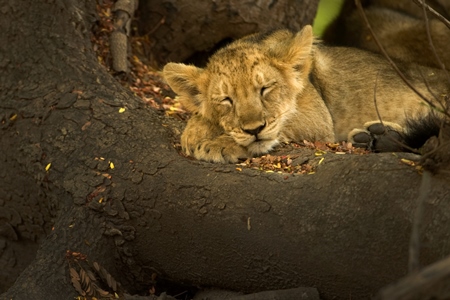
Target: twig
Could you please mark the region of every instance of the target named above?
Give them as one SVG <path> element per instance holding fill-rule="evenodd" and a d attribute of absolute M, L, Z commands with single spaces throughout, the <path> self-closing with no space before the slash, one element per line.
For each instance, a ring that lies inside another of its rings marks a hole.
<path fill-rule="evenodd" d="M 428 104 L 433 107 L 433 104 L 419 91 L 418 91 L 399 69 L 396 64 L 390 57 L 386 51 L 384 47 L 380 42 L 378 38 L 375 34 L 370 24 L 362 6 L 360 0 L 355 0 L 355 4 L 357 7 L 360 14 L 363 18 L 366 24 L 366 25 L 380 50 L 385 57 L 396 72 L 406 85 Z"/>
<path fill-rule="evenodd" d="M 431 188 L 431 179 L 432 175 L 429 171 L 425 171 L 423 174 L 419 195 L 417 199 L 415 213 L 412 225 L 412 230 L 409 248 L 409 271 L 412 273 L 418 272 L 420 267 L 420 263 L 419 259 L 420 255 L 420 231 L 423 215 L 423 207 Z M 362 6 L 360 0 L 355 0 L 355 4 L 360 14 L 363 18 L 374 40 L 382 53 L 406 85 L 425 101 L 429 106 L 436 108 L 434 104 L 413 86 L 412 84 L 399 69 L 394 61 L 390 57 L 374 32 L 370 24 Z M 428 20 L 425 12 L 425 17 L 427 21 L 427 33 L 430 44 L 431 45 L 435 55 L 444 71 L 446 71 L 445 67 L 438 56 L 433 44 L 432 43 Z M 420 3 L 424 9 L 426 8 L 432 12 L 438 14 L 421 0 L 413 0 Z M 376 96 L 374 96 L 375 105 L 381 124 L 383 124 L 376 103 Z M 376 90 L 376 83 L 375 85 L 375 92 Z M 441 105 L 443 104 L 438 101 Z"/>
<path fill-rule="evenodd" d="M 164 24 L 166 20 L 166 16 L 162 16 L 160 20 L 155 26 L 155 27 L 150 30 L 150 31 L 145 34 L 146 35 L 150 36 L 151 35 L 158 29 L 159 29 L 160 26 Z"/>
<path fill-rule="evenodd" d="M 376 94 L 377 86 L 378 82 L 378 78 L 380 71 L 378 71 L 376 77 L 374 87 L 374 103 L 378 119 L 379 119 L 380 123 L 383 127 L 384 129 L 385 134 L 386 132 L 386 127 L 383 122 L 381 115 L 378 108 Z M 413 153 L 419 154 L 419 152 L 415 149 L 397 140 L 391 136 L 388 135 L 387 138 L 391 141 L 405 149 Z"/>
<path fill-rule="evenodd" d="M 412 225 L 412 230 L 409 247 L 409 273 L 418 272 L 420 269 L 420 263 L 419 259 L 420 253 L 420 230 L 423 216 L 424 204 L 428 196 L 431 189 L 431 179 L 432 177 L 430 171 L 424 171 L 422 176 L 421 185 L 419 191 L 419 195 L 416 201 L 416 205 L 415 212 Z"/>
<path fill-rule="evenodd" d="M 431 35 L 429 20 L 426 8 L 430 9 L 430 7 L 426 4 L 424 0 L 418 0 L 414 1 L 420 6 L 422 6 L 426 29 L 428 41 L 436 60 L 442 69 L 445 73 L 450 84 L 450 76 L 448 71 L 445 65 L 442 61 L 438 54 L 433 41 Z M 441 101 L 432 91 L 426 78 L 422 75 L 428 90 L 434 97 L 441 107 L 443 115 L 450 118 L 450 113 L 448 107 L 449 103 L 448 99 L 444 99 Z M 442 118 L 440 127 L 441 129 L 438 136 L 438 139 L 441 145 L 444 143 L 442 136 L 442 129 L 445 123 L 445 118 Z M 445 18 L 441 16 L 444 20 L 448 22 Z M 433 150 L 435 150 L 439 147 L 435 147 L 437 148 Z M 444 101 L 444 103 L 441 102 Z M 429 154 L 431 153 L 426 153 Z"/>
<path fill-rule="evenodd" d="M 413 0 L 414 2 L 420 6 L 422 6 L 425 8 L 430 12 L 435 15 L 437 19 L 438 19 L 443 23 L 450 29 L 450 21 L 436 11 L 428 5 L 422 0 Z"/>
<path fill-rule="evenodd" d="M 428 92 L 432 95 L 433 99 L 435 99 L 436 102 L 440 104 L 443 109 L 442 103 L 441 103 L 439 98 L 433 90 L 432 90 L 428 80 L 424 75 L 422 71 L 419 68 L 418 70 L 424 82 Z"/>
<path fill-rule="evenodd" d="M 442 61 L 438 54 L 433 41 L 431 37 L 431 34 L 429 20 L 426 10 L 425 6 L 429 6 L 421 0 L 417 0 L 422 3 L 422 6 L 425 23 L 428 41 L 431 48 L 434 56 L 438 64 L 445 73 L 449 82 L 450 82 L 450 77 L 445 65 Z"/>
<path fill-rule="evenodd" d="M 378 108 L 376 94 L 377 87 L 380 70 L 377 73 L 374 86 L 374 103 L 378 119 L 379 119 L 380 123 L 384 126 L 381 116 L 381 115 Z"/>
<path fill-rule="evenodd" d="M 419 72 L 424 82 L 428 92 L 431 94 L 438 104 L 439 104 L 440 108 L 433 104 L 431 107 L 431 108 L 436 110 L 440 113 L 441 113 L 445 116 L 450 117 L 450 113 L 447 108 L 447 102 L 445 102 L 445 99 L 440 99 L 431 88 L 431 87 L 428 80 L 427 79 L 423 74 L 419 68 Z M 442 102 L 443 100 L 444 102 L 444 103 Z M 443 120 L 445 119 L 443 118 L 442 118 Z"/>

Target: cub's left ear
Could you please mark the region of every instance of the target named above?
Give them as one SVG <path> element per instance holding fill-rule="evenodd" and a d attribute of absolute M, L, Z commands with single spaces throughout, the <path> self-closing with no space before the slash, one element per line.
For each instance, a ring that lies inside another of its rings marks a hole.
<path fill-rule="evenodd" d="M 193 66 L 180 63 L 167 63 L 163 69 L 163 75 L 165 79 L 174 92 L 180 96 L 180 101 L 189 111 L 194 112 L 198 112 L 201 106 L 201 102 L 198 96 L 200 93 L 198 85 L 199 78 L 203 71 L 203 69 Z"/>
<path fill-rule="evenodd" d="M 314 39 L 312 27 L 310 25 L 306 25 L 301 31 L 286 39 L 273 48 L 273 52 L 274 56 L 283 63 L 293 66 L 297 69 L 301 69 L 302 66 L 306 66 L 308 70 L 309 68 L 313 46 Z"/>

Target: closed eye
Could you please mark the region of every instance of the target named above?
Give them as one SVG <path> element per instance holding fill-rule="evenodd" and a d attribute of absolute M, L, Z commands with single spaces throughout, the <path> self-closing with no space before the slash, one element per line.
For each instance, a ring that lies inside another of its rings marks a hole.
<path fill-rule="evenodd" d="M 220 104 L 226 105 L 230 105 L 230 107 L 233 103 L 233 101 L 230 97 L 227 97 L 223 98 L 220 102 Z"/>
<path fill-rule="evenodd" d="M 275 86 L 276 82 L 277 81 L 273 80 L 271 81 L 270 81 L 266 84 L 260 89 L 260 94 L 261 96 L 265 96 L 267 93 L 271 91 L 274 86 Z"/>
<path fill-rule="evenodd" d="M 266 93 L 267 87 L 262 87 L 260 91 L 260 95 L 263 96 L 264 96 L 265 91 Z"/>

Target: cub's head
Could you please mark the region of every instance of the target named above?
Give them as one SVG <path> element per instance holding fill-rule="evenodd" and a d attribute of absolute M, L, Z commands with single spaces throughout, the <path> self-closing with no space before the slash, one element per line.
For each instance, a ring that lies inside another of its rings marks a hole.
<path fill-rule="evenodd" d="M 164 67 L 163 74 L 169 85 L 177 93 L 182 104 L 189 110 L 200 115 L 219 127 L 239 144 L 245 147 L 253 154 L 265 153 L 278 143 L 281 136 L 284 125 L 297 110 L 297 96 L 301 93 L 310 70 L 312 62 L 313 38 L 311 26 L 306 26 L 302 31 L 296 34 L 286 30 L 277 31 L 267 35 L 258 34 L 249 36 L 234 42 L 217 52 L 212 56 L 204 69 L 182 64 L 169 63 Z"/>

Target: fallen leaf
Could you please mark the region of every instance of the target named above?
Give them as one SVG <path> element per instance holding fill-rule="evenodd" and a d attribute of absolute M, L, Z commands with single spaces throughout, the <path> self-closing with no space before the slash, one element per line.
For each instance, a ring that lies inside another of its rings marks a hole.
<path fill-rule="evenodd" d="M 86 122 L 82 127 L 81 130 L 83 131 L 87 129 L 91 124 L 91 121 Z"/>
<path fill-rule="evenodd" d="M 402 158 L 401 161 L 401 162 L 410 166 L 415 166 L 415 162 L 407 159 Z"/>

